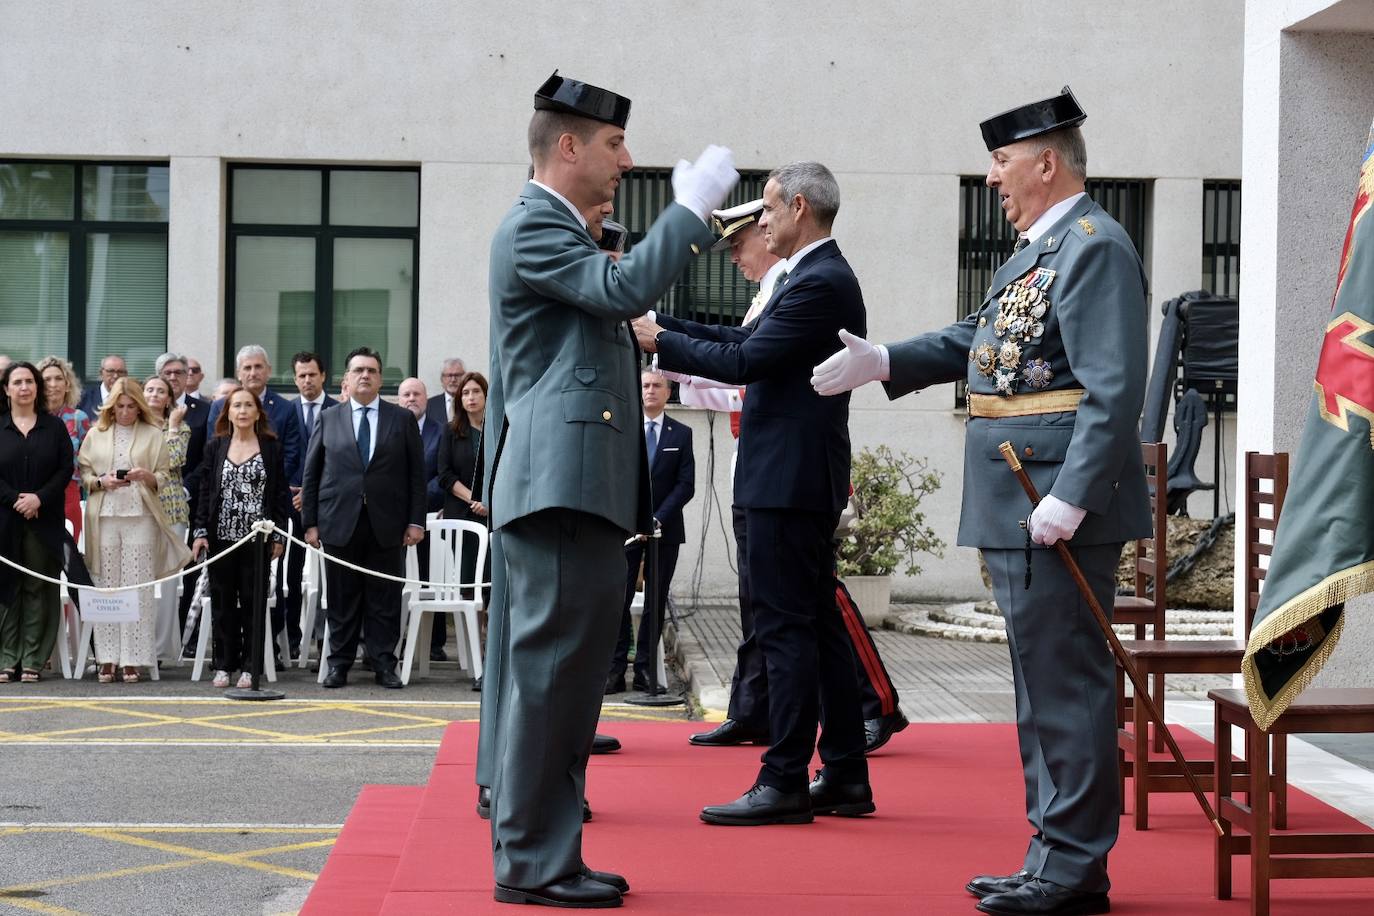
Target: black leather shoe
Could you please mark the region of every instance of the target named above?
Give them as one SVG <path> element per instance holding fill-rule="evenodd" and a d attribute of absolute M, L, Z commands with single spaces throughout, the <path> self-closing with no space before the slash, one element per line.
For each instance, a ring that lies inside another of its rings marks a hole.
<path fill-rule="evenodd" d="M 733 826 L 756 826 L 776 824 L 800 824 L 811 823 L 814 819 L 808 792 L 785 793 L 770 786 L 757 784 L 739 798 L 730 804 L 704 807 L 699 818 L 709 824 Z"/>
<path fill-rule="evenodd" d="M 449 660 L 445 649 L 441 646 L 434 646 L 430 648 L 429 656 L 429 660 L 435 662 L 445 662 Z"/>
<path fill-rule="evenodd" d="M 584 798 L 582 809 L 582 819 L 584 823 L 592 821 L 593 816 L 592 811 L 588 801 Z"/>
<path fill-rule="evenodd" d="M 377 684 L 389 689 L 400 689 L 404 686 L 399 676 L 392 670 L 375 671 L 374 677 Z"/>
<path fill-rule="evenodd" d="M 974 877 L 966 885 L 966 890 L 974 896 L 980 899 L 995 894 L 1007 893 L 1016 889 L 1029 880 L 1031 876 L 1027 871 L 1022 870 L 1014 874 L 1003 876 L 983 875 Z"/>
<path fill-rule="evenodd" d="M 607 735 L 595 734 L 591 750 L 591 754 L 607 754 L 620 750 L 622 745 L 615 737 Z"/>
<path fill-rule="evenodd" d="M 572 908 L 608 908 L 622 906 L 621 893 L 614 887 L 589 878 L 583 874 L 577 874 L 568 878 L 537 888 L 523 889 L 497 884 L 494 890 L 494 899 L 498 902 Z"/>
<path fill-rule="evenodd" d="M 618 677 L 608 677 L 605 687 L 604 695 L 612 695 L 626 692 L 626 685 L 623 675 Z"/>
<path fill-rule="evenodd" d="M 476 808 L 478 816 L 485 820 L 489 820 L 491 815 L 491 792 L 489 787 L 478 786 L 478 799 Z"/>
<path fill-rule="evenodd" d="M 727 719 L 714 729 L 708 732 L 694 734 L 689 737 L 689 741 L 692 745 L 713 747 L 732 746 L 747 744 L 769 744 L 768 736 L 760 731 L 747 727 L 732 719 Z"/>
<path fill-rule="evenodd" d="M 584 865 L 581 875 L 590 879 L 611 886 L 622 894 L 628 893 L 630 889 L 628 882 L 623 876 L 614 873 L 591 870 Z"/>
<path fill-rule="evenodd" d="M 1014 890 L 984 897 L 975 907 L 978 911 L 999 916 L 1092 916 L 1111 912 L 1107 893 L 1090 893 L 1067 888 L 1039 878 L 1028 877 L 1026 881 Z"/>
<path fill-rule="evenodd" d="M 329 688 L 340 688 L 345 686 L 347 682 L 347 669 L 339 667 L 330 667 L 322 683 L 322 687 Z"/>
<path fill-rule="evenodd" d="M 840 784 L 830 782 L 823 770 L 818 772 L 809 787 L 809 793 L 813 815 L 833 815 L 847 817 L 856 817 L 873 813 L 876 809 L 872 795 L 871 787 L 868 783 Z"/>
<path fill-rule="evenodd" d="M 907 728 L 909 721 L 898 708 L 893 713 L 873 719 L 865 720 L 864 724 L 866 741 L 865 748 L 865 753 L 871 753 L 886 745 L 893 735 Z"/>
<path fill-rule="evenodd" d="M 475 692 L 482 692 L 482 684 L 483 678 L 481 677 L 473 678 L 471 690 Z"/>

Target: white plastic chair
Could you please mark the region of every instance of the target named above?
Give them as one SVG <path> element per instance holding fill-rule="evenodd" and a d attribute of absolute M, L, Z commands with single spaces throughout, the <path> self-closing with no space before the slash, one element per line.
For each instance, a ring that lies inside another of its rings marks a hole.
<path fill-rule="evenodd" d="M 301 584 L 302 593 L 301 602 L 301 620 L 302 642 L 298 666 L 303 669 L 308 667 L 312 651 L 315 645 L 314 634 L 315 622 L 322 606 L 325 589 L 323 563 L 316 552 L 312 550 L 305 550 Z M 296 549 L 304 550 L 297 545 Z"/>
<path fill-rule="evenodd" d="M 488 546 L 486 526 L 471 521 L 436 519 L 428 523 L 430 551 L 430 581 L 442 584 L 414 589 L 408 612 L 408 623 L 401 677 L 402 683 L 408 684 L 418 659 L 420 677 L 428 674 L 431 632 L 427 615 L 437 613 L 451 614 L 457 638 L 460 663 L 478 679 L 483 673 L 479 629 L 479 614 L 483 607 L 481 584 Z M 474 582 L 461 582 L 462 559 L 466 549 L 475 550 Z M 475 540 L 475 547 L 467 545 L 467 534 Z M 463 597 L 464 586 L 470 589 L 471 597 Z"/>
<path fill-rule="evenodd" d="M 632 621 L 633 633 L 637 636 L 639 627 L 643 625 L 643 613 L 645 601 L 645 593 L 643 589 L 635 592 L 630 607 Z M 663 639 L 660 632 L 657 651 L 657 676 L 659 685 L 666 688 L 668 684 L 665 660 L 665 651 Z"/>
<path fill-rule="evenodd" d="M 200 599 L 199 628 L 196 653 L 192 667 L 190 680 L 195 681 L 200 680 L 207 661 L 211 655 L 211 643 L 213 627 L 213 603 L 208 592 Z M 271 607 L 273 603 L 273 578 L 275 574 L 273 570 L 269 574 L 264 612 L 264 667 L 263 676 L 270 682 L 275 682 L 277 678 L 273 649 L 273 640 L 271 618 Z M 254 549 L 251 543 L 239 549 L 244 550 Z M 269 562 L 269 569 L 274 570 L 275 565 Z"/>

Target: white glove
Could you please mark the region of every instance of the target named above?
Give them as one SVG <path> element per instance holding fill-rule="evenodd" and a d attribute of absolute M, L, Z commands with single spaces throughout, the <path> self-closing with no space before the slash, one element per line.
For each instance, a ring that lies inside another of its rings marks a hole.
<path fill-rule="evenodd" d="M 1046 495 L 1032 513 L 1029 522 L 1031 539 L 1036 543 L 1050 547 L 1060 540 L 1070 541 L 1086 514 L 1086 510 L 1067 503 L 1052 495 Z"/>
<path fill-rule="evenodd" d="M 705 223 L 709 223 L 711 211 L 719 208 L 740 178 L 734 167 L 733 154 L 728 148 L 712 145 L 707 147 L 694 164 L 681 159 L 674 168 L 671 180 L 676 202 L 690 209 Z"/>
<path fill-rule="evenodd" d="M 668 380 L 680 384 L 690 384 L 692 379 L 690 375 L 670 370 L 659 368 L 658 372 Z"/>
<path fill-rule="evenodd" d="M 823 396 L 837 395 L 852 390 L 870 382 L 888 380 L 890 375 L 888 358 L 886 348 L 850 334 L 847 330 L 841 329 L 838 336 L 846 347 L 813 368 L 811 383 L 814 389 Z"/>

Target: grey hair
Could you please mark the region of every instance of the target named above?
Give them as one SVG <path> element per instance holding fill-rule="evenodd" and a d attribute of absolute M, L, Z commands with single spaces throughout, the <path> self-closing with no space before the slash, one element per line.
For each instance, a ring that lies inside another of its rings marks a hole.
<path fill-rule="evenodd" d="M 244 346 L 236 353 L 235 364 L 236 369 L 240 366 L 245 359 L 252 357 L 261 357 L 266 364 L 271 365 L 270 359 L 266 350 L 260 345 L 249 344 Z"/>
<path fill-rule="evenodd" d="M 784 202 L 790 202 L 797 194 L 804 198 L 823 228 L 828 228 L 832 225 L 840 205 L 840 196 L 837 182 L 832 172 L 820 162 L 802 161 L 788 164 L 772 170 L 768 177 L 778 183 Z"/>
<path fill-rule="evenodd" d="M 456 357 L 451 357 L 443 360 L 442 369 L 449 369 L 455 366 L 459 367 L 464 370 L 466 370 L 465 364 L 462 358 Z"/>
<path fill-rule="evenodd" d="M 1050 132 L 1039 137 L 1041 145 L 1037 154 L 1046 150 L 1053 150 L 1060 163 L 1069 174 L 1081 181 L 1086 180 L 1087 174 L 1087 158 L 1086 145 L 1080 128 L 1076 125 L 1071 127 Z"/>
<path fill-rule="evenodd" d="M 182 354 L 172 352 L 168 352 L 159 356 L 155 362 L 155 374 L 160 376 L 166 364 L 170 362 L 181 362 L 184 366 L 188 365 L 187 358 Z"/>

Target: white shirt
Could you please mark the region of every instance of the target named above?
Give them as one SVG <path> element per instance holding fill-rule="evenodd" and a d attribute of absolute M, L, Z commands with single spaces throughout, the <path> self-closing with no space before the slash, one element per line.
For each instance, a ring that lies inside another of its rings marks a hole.
<path fill-rule="evenodd" d="M 370 442 L 368 448 L 368 461 L 375 453 L 378 428 L 378 409 L 379 399 L 375 399 L 367 405 L 363 405 L 355 399 L 350 398 L 349 403 L 352 413 L 352 424 L 355 442 L 357 438 L 364 407 L 369 411 L 368 418 L 370 429 Z"/>
<path fill-rule="evenodd" d="M 789 274 L 795 270 L 806 256 L 819 247 L 834 239 L 830 236 L 826 236 L 807 245 L 795 253 L 784 262 L 785 268 Z"/>
<path fill-rule="evenodd" d="M 302 426 L 308 438 L 313 432 L 313 427 L 307 425 L 307 419 L 310 415 L 308 409 L 309 405 L 314 405 L 315 409 L 313 417 L 313 423 L 318 425 L 326 397 L 325 393 L 321 390 L 321 394 L 314 399 L 306 399 L 302 396 L 298 398 Z"/>
<path fill-rule="evenodd" d="M 1037 241 L 1084 196 L 1086 192 L 1079 192 L 1051 206 L 1039 217 L 1025 233 L 1025 237 L 1032 243 Z"/>
<path fill-rule="evenodd" d="M 562 202 L 574 216 L 585 230 L 588 226 L 587 221 L 580 211 L 565 197 L 560 193 L 551 187 L 534 179 L 529 179 L 530 183 L 534 184 L 552 195 L 558 200 Z"/>

